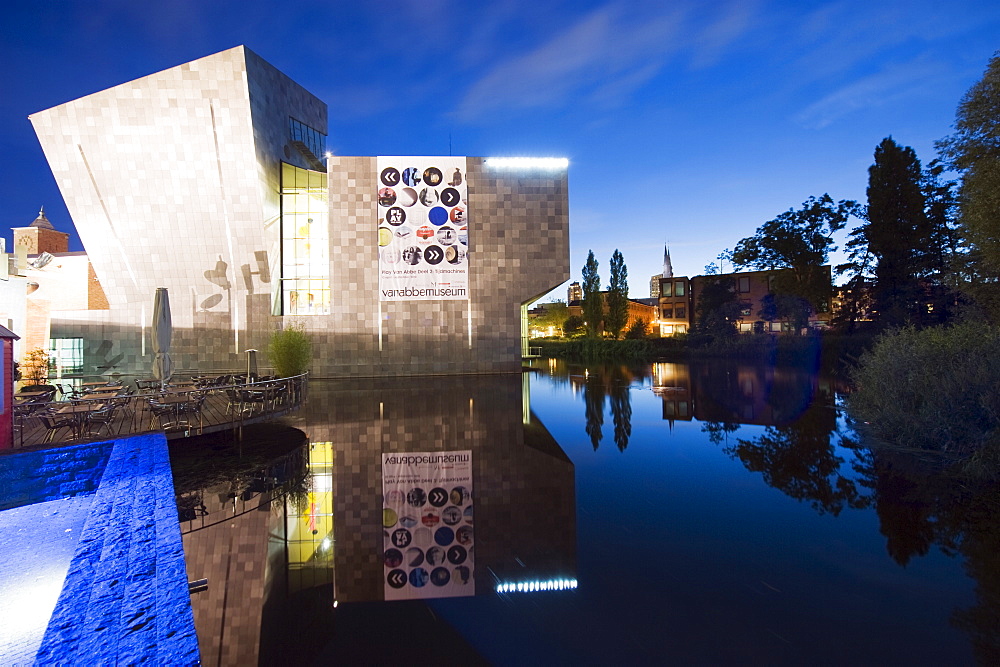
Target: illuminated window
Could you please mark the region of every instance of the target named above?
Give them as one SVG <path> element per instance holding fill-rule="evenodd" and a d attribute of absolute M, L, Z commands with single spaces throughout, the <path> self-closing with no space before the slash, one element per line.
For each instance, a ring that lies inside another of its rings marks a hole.
<path fill-rule="evenodd" d="M 661 285 L 661 296 L 670 297 L 672 296 L 672 283 L 668 282 L 663 282 Z"/>
<path fill-rule="evenodd" d="M 83 373 L 83 338 L 59 338 L 50 340 L 49 359 L 50 371 L 54 371 L 53 375 L 60 377 L 65 374 Z"/>
<path fill-rule="evenodd" d="M 325 173 L 298 168 L 282 162 L 281 197 L 282 259 L 281 302 L 281 315 L 330 314 L 329 250 L 327 177 Z"/>
<path fill-rule="evenodd" d="M 685 285 L 683 281 L 679 281 L 674 283 L 674 296 L 681 297 L 679 296 L 684 296 L 685 292 Z"/>

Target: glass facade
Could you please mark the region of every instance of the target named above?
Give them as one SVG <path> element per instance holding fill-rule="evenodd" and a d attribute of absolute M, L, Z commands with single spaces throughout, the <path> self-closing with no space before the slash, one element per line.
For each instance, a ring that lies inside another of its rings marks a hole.
<path fill-rule="evenodd" d="M 84 365 L 83 354 L 83 338 L 55 338 L 49 340 L 49 364 L 50 374 L 59 377 L 65 374 L 82 373 Z"/>
<path fill-rule="evenodd" d="M 291 141 L 298 141 L 305 145 L 314 156 L 322 160 L 325 154 L 325 135 L 314 129 L 295 119 L 290 117 L 289 120 L 289 130 Z"/>
<path fill-rule="evenodd" d="M 283 315 L 330 314 L 330 292 L 327 173 L 303 169 L 282 162 L 281 189 L 281 253 L 282 257 L 281 304 Z"/>

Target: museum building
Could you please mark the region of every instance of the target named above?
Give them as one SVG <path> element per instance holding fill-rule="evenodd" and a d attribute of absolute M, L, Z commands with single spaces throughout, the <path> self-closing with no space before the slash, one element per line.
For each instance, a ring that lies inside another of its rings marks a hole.
<path fill-rule="evenodd" d="M 247 349 L 265 350 L 272 331 L 289 326 L 302 327 L 313 338 L 313 375 L 358 376 L 517 372 L 526 343 L 526 310 L 531 303 L 569 278 L 567 161 L 454 157 L 342 157 L 326 153 L 327 106 L 243 45 L 42 111 L 30 117 L 107 303 L 98 308 L 60 307 L 57 298 L 49 303 L 49 336 L 56 349 L 79 349 L 80 373 L 148 373 L 151 357 L 150 324 L 155 288 L 169 288 L 174 334 L 171 352 L 178 369 L 204 370 L 241 368 Z"/>

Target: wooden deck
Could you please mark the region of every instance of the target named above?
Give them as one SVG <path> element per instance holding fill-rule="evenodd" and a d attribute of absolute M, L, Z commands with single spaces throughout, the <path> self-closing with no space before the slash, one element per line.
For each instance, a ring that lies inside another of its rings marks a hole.
<path fill-rule="evenodd" d="M 307 384 L 304 376 L 251 383 L 197 386 L 189 385 L 168 386 L 165 391 L 146 389 L 140 393 L 132 386 L 123 383 L 117 390 L 106 389 L 105 394 L 92 397 L 44 402 L 21 399 L 15 407 L 14 427 L 14 449 L 59 443 L 97 441 L 128 435 L 161 431 L 170 439 L 240 428 L 245 425 L 273 419 L 295 410 L 301 405 Z"/>

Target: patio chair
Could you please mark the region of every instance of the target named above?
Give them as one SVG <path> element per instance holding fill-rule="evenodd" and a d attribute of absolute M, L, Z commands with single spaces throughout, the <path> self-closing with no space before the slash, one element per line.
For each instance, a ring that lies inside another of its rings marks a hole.
<path fill-rule="evenodd" d="M 52 442 L 56 433 L 65 428 L 71 429 L 75 437 L 76 434 L 77 417 L 73 415 L 61 415 L 48 409 L 37 412 L 34 416 L 38 418 L 47 432 L 44 442 Z"/>
<path fill-rule="evenodd" d="M 106 428 L 110 431 L 111 426 L 115 419 L 117 411 L 119 406 L 112 401 L 108 401 L 102 408 L 90 412 L 86 415 L 84 427 L 86 435 L 100 435 L 101 431 Z M 96 431 L 93 429 L 96 424 Z"/>

